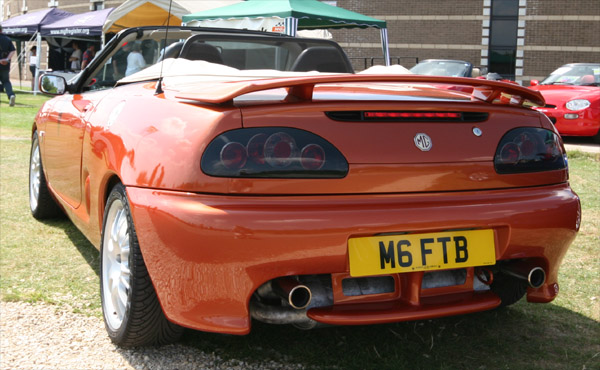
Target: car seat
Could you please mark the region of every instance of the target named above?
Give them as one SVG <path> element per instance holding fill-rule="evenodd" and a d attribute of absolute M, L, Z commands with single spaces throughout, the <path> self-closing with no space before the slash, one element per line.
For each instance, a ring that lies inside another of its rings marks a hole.
<path fill-rule="evenodd" d="M 346 73 L 354 73 L 353 69 L 347 57 L 338 49 L 331 47 L 316 46 L 305 49 L 297 58 L 292 66 L 291 71 L 307 72 L 315 70 L 321 72 Z"/>
<path fill-rule="evenodd" d="M 192 60 L 201 60 L 206 61 L 211 63 L 224 64 L 221 54 L 218 49 L 214 46 L 204 43 L 196 42 L 191 45 L 191 47 L 186 49 L 185 52 L 180 55 L 181 58 Z"/>
<path fill-rule="evenodd" d="M 157 61 L 158 62 L 159 62 L 164 59 L 173 58 L 177 58 L 179 55 L 183 45 L 183 41 L 180 41 L 172 44 L 165 48 L 161 54 L 161 55 Z"/>

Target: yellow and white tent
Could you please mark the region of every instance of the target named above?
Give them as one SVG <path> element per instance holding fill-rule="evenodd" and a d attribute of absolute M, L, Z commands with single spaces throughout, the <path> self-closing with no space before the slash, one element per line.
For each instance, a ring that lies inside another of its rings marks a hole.
<path fill-rule="evenodd" d="M 192 13 L 230 5 L 241 2 L 243 0 L 153 0 L 128 0 L 114 10 L 107 19 L 103 27 L 103 33 L 118 32 L 123 29 L 132 27 L 166 25 L 181 25 L 183 16 Z"/>

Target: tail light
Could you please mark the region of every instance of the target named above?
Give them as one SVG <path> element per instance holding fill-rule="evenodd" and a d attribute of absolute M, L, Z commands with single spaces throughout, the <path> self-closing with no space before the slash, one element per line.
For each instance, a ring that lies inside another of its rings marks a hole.
<path fill-rule="evenodd" d="M 496 172 L 503 174 L 534 172 L 557 170 L 567 168 L 567 162 L 566 155 L 559 137 L 554 132 L 545 129 L 525 127 L 510 130 L 502 139 L 497 149 L 494 161 Z"/>
<path fill-rule="evenodd" d="M 223 133 L 211 141 L 202 157 L 201 168 L 205 174 L 218 177 L 279 178 L 344 178 L 349 170 L 347 161 L 337 148 L 324 139 L 312 133 L 298 129 L 278 127 L 258 128 L 238 129 Z"/>

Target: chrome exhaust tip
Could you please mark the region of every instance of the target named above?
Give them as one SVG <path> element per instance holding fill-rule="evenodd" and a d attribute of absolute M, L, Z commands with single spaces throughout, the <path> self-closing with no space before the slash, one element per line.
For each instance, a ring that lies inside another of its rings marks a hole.
<path fill-rule="evenodd" d="M 540 267 L 535 267 L 529 271 L 529 273 L 527 276 L 527 280 L 530 287 L 534 288 L 538 288 L 542 286 L 545 282 L 546 278 L 546 274 L 544 270 Z"/>
<path fill-rule="evenodd" d="M 546 274 L 544 269 L 538 266 L 532 268 L 524 267 L 521 265 L 516 264 L 511 266 L 501 268 L 501 271 L 506 274 L 517 278 L 523 280 L 527 282 L 529 287 L 534 288 L 539 288 L 544 285 L 546 278 Z"/>
<path fill-rule="evenodd" d="M 274 291 L 289 303 L 290 306 L 299 310 L 306 308 L 310 304 L 312 297 L 312 292 L 307 286 L 302 284 L 294 279 L 290 278 L 281 278 L 276 280 L 276 283 L 274 287 Z"/>

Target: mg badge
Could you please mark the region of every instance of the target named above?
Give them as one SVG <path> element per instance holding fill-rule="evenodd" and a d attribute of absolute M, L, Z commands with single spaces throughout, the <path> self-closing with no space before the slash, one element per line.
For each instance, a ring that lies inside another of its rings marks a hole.
<path fill-rule="evenodd" d="M 414 142 L 417 147 L 422 151 L 429 151 L 432 147 L 432 141 L 430 137 L 426 134 L 422 133 L 417 133 L 414 138 Z"/>

